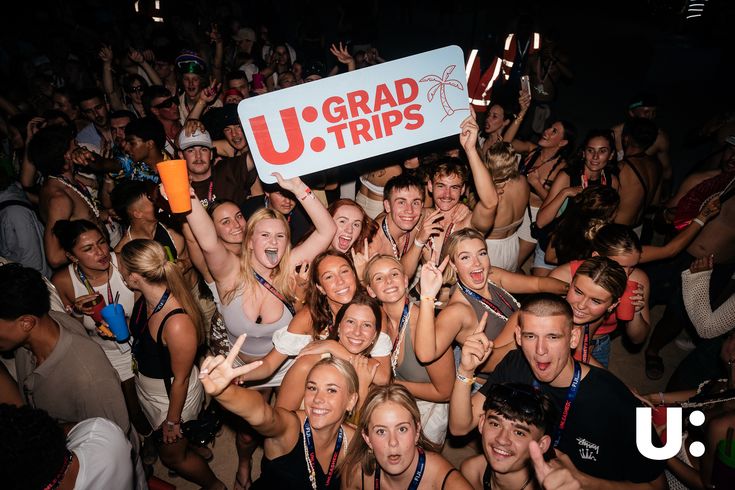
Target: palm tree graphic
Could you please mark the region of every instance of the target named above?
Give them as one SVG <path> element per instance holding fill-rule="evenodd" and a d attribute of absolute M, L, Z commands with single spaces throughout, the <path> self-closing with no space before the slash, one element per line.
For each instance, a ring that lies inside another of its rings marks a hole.
<path fill-rule="evenodd" d="M 430 88 L 427 93 L 427 101 L 432 102 L 437 91 L 439 92 L 439 98 L 445 114 L 441 121 L 459 111 L 468 109 L 464 108 L 460 109 L 454 109 L 447 100 L 445 86 L 448 85 L 460 90 L 465 89 L 459 80 L 448 78 L 456 67 L 456 65 L 450 65 L 445 68 L 442 77 L 432 74 L 422 77 L 418 82 L 432 82 L 436 84 Z"/>

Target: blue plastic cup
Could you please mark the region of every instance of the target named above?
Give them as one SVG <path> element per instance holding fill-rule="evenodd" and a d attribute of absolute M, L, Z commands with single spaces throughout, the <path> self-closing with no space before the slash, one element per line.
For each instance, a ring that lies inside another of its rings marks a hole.
<path fill-rule="evenodd" d="M 109 304 L 104 307 L 101 312 L 102 316 L 107 323 L 110 329 L 115 336 L 118 342 L 126 342 L 130 336 L 129 330 L 127 324 L 123 307 L 119 304 Z"/>

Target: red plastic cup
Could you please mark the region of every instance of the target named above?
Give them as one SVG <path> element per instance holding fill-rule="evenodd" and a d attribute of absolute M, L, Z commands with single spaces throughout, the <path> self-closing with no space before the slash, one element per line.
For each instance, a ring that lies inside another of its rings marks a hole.
<path fill-rule="evenodd" d="M 92 299 L 83 304 L 84 307 L 89 307 L 93 308 L 93 312 L 90 316 L 96 324 L 102 323 L 104 321 L 101 312 L 106 305 L 104 298 L 101 294 L 97 293 L 97 295 Z"/>
<path fill-rule="evenodd" d="M 631 297 L 636 291 L 638 287 L 638 282 L 629 280 L 627 283 L 626 289 L 621 297 L 618 305 L 616 309 L 616 316 L 618 320 L 627 321 L 632 320 L 635 314 L 635 308 L 631 301 Z"/>
<path fill-rule="evenodd" d="M 185 160 L 169 160 L 157 163 L 157 169 L 165 190 L 172 213 L 185 213 L 191 211 L 191 200 L 189 190 L 190 185 L 187 168 Z"/>

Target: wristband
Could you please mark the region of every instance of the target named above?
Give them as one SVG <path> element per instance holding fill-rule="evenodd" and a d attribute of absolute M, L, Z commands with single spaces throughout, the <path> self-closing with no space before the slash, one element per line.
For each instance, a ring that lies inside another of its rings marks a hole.
<path fill-rule="evenodd" d="M 167 427 L 172 428 L 176 426 L 176 425 L 180 425 L 181 422 L 180 421 L 174 422 L 167 420 L 166 419 L 165 423 Z"/>
<path fill-rule="evenodd" d="M 471 385 L 475 383 L 476 377 L 473 377 L 469 378 L 463 375 L 458 372 L 456 375 L 456 379 L 461 382 L 466 384 L 470 384 Z"/>
<path fill-rule="evenodd" d="M 305 192 L 305 194 L 301 197 L 300 198 L 299 197 L 300 201 L 304 201 L 307 197 L 311 197 L 312 199 L 316 196 L 314 196 L 312 190 L 308 187 L 306 187 Z"/>
<path fill-rule="evenodd" d="M 423 242 L 417 239 L 416 237 L 414 240 L 414 246 L 418 247 L 419 248 L 423 248 L 426 246 L 426 242 Z"/>
<path fill-rule="evenodd" d="M 423 301 L 428 301 L 432 302 L 432 305 L 435 301 L 435 298 L 430 296 L 421 296 L 420 300 Z"/>
<path fill-rule="evenodd" d="M 702 227 L 706 226 L 705 225 L 705 222 L 698 218 L 695 218 L 693 221 L 693 222 L 698 224 Z"/>

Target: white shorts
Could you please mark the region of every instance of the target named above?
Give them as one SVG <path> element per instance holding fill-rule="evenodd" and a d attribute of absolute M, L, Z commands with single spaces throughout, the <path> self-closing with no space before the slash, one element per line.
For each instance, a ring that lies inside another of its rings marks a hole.
<path fill-rule="evenodd" d="M 118 349 L 108 349 L 103 347 L 103 351 L 118 374 L 121 382 L 129 379 L 134 376 L 132 369 L 132 356 L 129 347 L 125 353 Z"/>
<path fill-rule="evenodd" d="M 519 253 L 519 246 L 518 231 L 505 238 L 495 239 L 488 238 L 486 241 L 491 265 L 497 267 L 513 272 L 516 272 Z"/>
<path fill-rule="evenodd" d="M 369 198 L 363 194 L 358 192 L 355 198 L 355 200 L 363 209 L 370 218 L 374 219 L 380 214 L 384 211 L 383 201 L 379 201 L 375 200 Z"/>
<path fill-rule="evenodd" d="M 163 379 L 150 378 L 139 373 L 136 376 L 136 390 L 141 408 L 154 430 L 159 428 L 168 417 L 169 399 Z M 182 423 L 197 418 L 202 408 L 204 400 L 204 392 L 203 387 L 198 377 L 199 372 L 197 367 L 193 366 L 190 374 L 187 395 L 181 416 Z"/>
<path fill-rule="evenodd" d="M 444 443 L 446 436 L 448 426 L 449 408 L 449 403 L 438 403 L 422 400 L 417 400 L 417 405 L 420 411 L 422 428 L 424 435 L 432 442 L 440 446 Z"/>
<path fill-rule="evenodd" d="M 531 223 L 536 220 L 539 208 L 530 206 L 531 216 L 530 218 L 527 210 L 524 214 L 524 219 L 517 232 L 520 239 L 531 243 L 537 243 L 537 240 L 531 236 Z"/>

